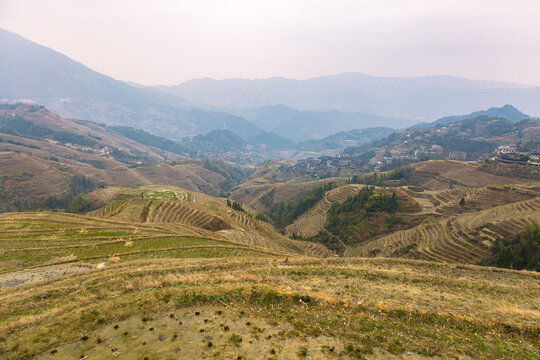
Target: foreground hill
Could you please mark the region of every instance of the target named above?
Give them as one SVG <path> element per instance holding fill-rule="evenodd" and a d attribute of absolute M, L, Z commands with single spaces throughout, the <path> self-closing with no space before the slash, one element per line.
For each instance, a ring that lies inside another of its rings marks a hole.
<path fill-rule="evenodd" d="M 278 233 L 268 224 L 254 219 L 252 208 L 172 186 L 146 186 L 137 188 L 112 187 L 97 190 L 88 196 L 103 206 L 84 215 L 50 212 L 0 213 L 0 358 L 12 359 L 133 358 L 151 359 L 188 358 L 258 359 L 262 357 L 292 359 L 435 359 L 446 358 L 479 359 L 507 358 L 536 359 L 539 352 L 540 314 L 540 275 L 532 272 L 404 259 L 373 258 L 337 259 L 321 244 L 292 240 Z M 462 216 L 455 221 L 463 228 L 478 223 L 478 213 L 482 218 L 501 220 L 510 212 L 505 208 L 501 210 L 496 205 L 507 202 L 514 211 L 533 214 L 539 198 L 535 189 L 497 187 L 484 189 L 458 187 L 435 193 L 409 191 L 409 198 L 440 202 L 439 216 L 455 213 L 454 200 L 461 196 L 468 197 Z M 347 185 L 329 190 L 327 201 L 348 201 L 346 196 L 364 189 L 364 185 Z M 460 254 L 464 245 L 458 244 L 453 254 Z M 483 216 L 482 206 L 493 213 Z"/>
<path fill-rule="evenodd" d="M 100 269 L 86 268 L 75 273 L 0 290 L 0 316 L 1 356 L 11 359 L 50 359 L 123 357 L 156 359 L 177 358 L 224 358 L 258 359 L 262 357 L 292 359 L 434 359 L 447 358 L 480 359 L 507 358 L 536 359 L 539 351 L 538 334 L 540 319 L 537 300 L 540 295 L 540 279 L 537 273 L 468 266 L 456 266 L 419 261 L 388 259 L 333 259 L 321 260 L 274 256 L 259 257 L 252 253 L 244 257 L 201 259 L 149 259 L 141 254 L 139 259 L 109 264 Z M 205 256 L 213 256 L 212 251 L 200 250 Z M 168 257 L 165 249 L 159 257 Z M 36 270 L 26 270 L 27 277 Z"/>

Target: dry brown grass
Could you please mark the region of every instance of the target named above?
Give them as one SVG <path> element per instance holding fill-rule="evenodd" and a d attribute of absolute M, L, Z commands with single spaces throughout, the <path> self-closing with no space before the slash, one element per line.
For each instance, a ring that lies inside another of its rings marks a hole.
<path fill-rule="evenodd" d="M 73 349 L 82 334 L 89 334 L 94 339 L 115 323 L 136 316 L 160 317 L 187 308 L 230 312 L 222 321 L 237 319 L 241 311 L 260 322 L 269 319 L 300 347 L 310 335 L 333 340 L 343 345 L 340 351 L 342 358 L 354 357 L 345 351 L 345 344 L 354 343 L 363 353 L 378 350 L 400 354 L 405 351 L 451 358 L 462 355 L 486 359 L 498 357 L 533 359 L 538 355 L 538 330 L 540 326 L 540 275 L 531 272 L 393 259 L 328 259 L 322 260 L 293 258 L 270 261 L 266 259 L 241 258 L 237 259 L 184 259 L 140 260 L 120 263 L 103 269 L 45 281 L 36 286 L 30 284 L 0 291 L 0 335 L 3 354 L 11 359 L 24 358 L 31 354 L 44 354 L 55 348 Z M 207 336 L 218 336 L 217 329 L 208 329 Z M 308 348 L 314 355 L 320 349 Z M 451 336 L 452 346 L 447 345 Z M 254 338 L 254 346 L 260 343 Z"/>
<path fill-rule="evenodd" d="M 430 161 L 411 165 L 415 171 L 411 179 L 412 184 L 419 185 L 429 190 L 441 190 L 448 189 L 451 183 L 458 185 L 469 187 L 482 187 L 494 185 L 530 184 L 532 180 L 525 178 L 521 178 L 515 174 L 514 176 L 502 175 L 497 175 L 482 171 L 479 167 L 481 163 L 477 162 L 470 162 L 446 160 L 439 160 L 435 161 Z"/>

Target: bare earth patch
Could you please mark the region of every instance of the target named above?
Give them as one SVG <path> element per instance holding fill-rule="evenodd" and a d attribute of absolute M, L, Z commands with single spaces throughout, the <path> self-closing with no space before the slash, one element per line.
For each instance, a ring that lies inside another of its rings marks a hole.
<path fill-rule="evenodd" d="M 50 279 L 53 278 L 82 272 L 90 270 L 90 267 L 75 265 L 63 265 L 51 267 L 41 268 L 33 270 L 9 273 L 0 275 L 0 289 L 12 287 L 27 283 Z"/>

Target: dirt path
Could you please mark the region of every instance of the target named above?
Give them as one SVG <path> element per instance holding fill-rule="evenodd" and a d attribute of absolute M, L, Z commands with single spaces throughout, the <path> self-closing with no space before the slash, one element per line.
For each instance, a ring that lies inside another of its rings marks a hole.
<path fill-rule="evenodd" d="M 0 275 L 0 289 L 8 288 L 27 283 L 39 281 L 61 276 L 82 272 L 90 270 L 89 267 L 74 265 L 62 265 L 58 266 L 54 266 L 32 270 L 9 273 Z"/>

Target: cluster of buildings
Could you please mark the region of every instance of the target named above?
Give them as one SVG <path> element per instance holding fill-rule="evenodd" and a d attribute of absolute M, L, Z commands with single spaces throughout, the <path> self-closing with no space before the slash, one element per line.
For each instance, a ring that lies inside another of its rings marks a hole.
<path fill-rule="evenodd" d="M 322 178 L 339 176 L 342 169 L 358 170 L 360 172 L 368 172 L 372 170 L 372 166 L 366 163 L 360 159 L 352 156 L 339 155 L 337 156 L 322 156 L 318 158 L 310 158 L 297 160 L 294 165 L 282 164 L 278 170 L 283 173 L 295 176 L 303 176 L 307 175 L 316 178 Z"/>
<path fill-rule="evenodd" d="M 60 144 L 66 147 L 83 152 L 90 154 L 98 155 L 103 156 L 109 156 L 112 149 L 108 146 L 96 145 L 92 147 L 68 142 L 63 143 L 57 140 L 51 139 L 43 139 L 51 144 L 58 145 Z M 117 150 L 122 150 L 122 148 L 117 148 Z"/>
<path fill-rule="evenodd" d="M 463 161 L 467 159 L 467 152 L 461 151 L 452 151 L 454 152 L 449 152 L 448 159 L 451 160 L 459 160 Z"/>
<path fill-rule="evenodd" d="M 413 163 L 418 162 L 418 154 L 416 151 L 414 155 L 410 154 L 404 154 L 384 156 L 382 161 L 377 161 L 373 170 L 377 172 L 389 170 L 400 166 L 407 165 Z"/>
<path fill-rule="evenodd" d="M 431 147 L 423 147 L 412 154 L 388 154 L 384 156 L 382 160 L 372 164 L 363 159 L 356 157 L 343 155 L 333 156 L 322 156 L 318 158 L 310 158 L 297 160 L 295 164 L 282 164 L 279 169 L 280 172 L 293 176 L 309 176 L 313 178 L 322 178 L 339 176 L 343 169 L 351 170 L 359 173 L 376 172 L 389 170 L 401 166 L 429 159 L 434 159 L 467 160 L 468 152 L 460 151 L 453 151 L 445 153 L 443 147 L 439 145 L 431 145 Z M 540 166 L 540 148 L 533 152 L 523 153 L 517 152 L 517 146 L 513 144 L 499 146 L 496 151 L 496 156 L 491 159 L 509 163 L 515 163 L 526 164 L 534 166 Z"/>
<path fill-rule="evenodd" d="M 500 145 L 496 150 L 496 156 L 491 160 L 495 160 L 506 163 L 524 164 L 534 166 L 540 166 L 540 148 L 530 152 L 518 152 L 517 145 L 514 144 Z"/>

